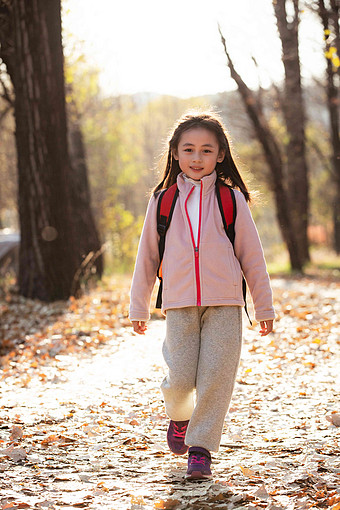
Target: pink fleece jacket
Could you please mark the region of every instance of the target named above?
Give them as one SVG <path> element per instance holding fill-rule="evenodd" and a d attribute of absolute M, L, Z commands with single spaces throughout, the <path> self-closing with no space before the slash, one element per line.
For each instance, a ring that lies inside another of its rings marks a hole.
<path fill-rule="evenodd" d="M 235 237 L 234 248 L 225 233 L 215 191 L 216 171 L 201 179 L 200 220 L 197 248 L 192 237 L 190 220 L 185 203 L 194 186 L 184 178 L 184 173 L 179 174 L 177 181 L 179 195 L 170 226 L 167 232 L 162 266 L 163 278 L 162 310 L 192 306 L 244 305 L 242 290 L 242 271 L 246 279 L 253 300 L 256 321 L 275 319 L 275 314 L 272 303 L 272 294 L 261 243 L 247 203 L 242 193 L 235 190 L 237 214 L 235 224 Z M 152 196 L 149 203 L 139 245 L 131 289 L 130 320 L 147 321 L 150 317 L 149 311 L 151 294 L 155 283 L 157 270 L 159 263 L 157 223 L 157 207 L 158 197 Z"/>

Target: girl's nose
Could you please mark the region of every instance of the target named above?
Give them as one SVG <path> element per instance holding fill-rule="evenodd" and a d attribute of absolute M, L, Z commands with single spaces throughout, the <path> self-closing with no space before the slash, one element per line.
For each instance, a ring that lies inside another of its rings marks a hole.
<path fill-rule="evenodd" d="M 193 161 L 200 161 L 201 159 L 200 153 L 193 153 Z"/>

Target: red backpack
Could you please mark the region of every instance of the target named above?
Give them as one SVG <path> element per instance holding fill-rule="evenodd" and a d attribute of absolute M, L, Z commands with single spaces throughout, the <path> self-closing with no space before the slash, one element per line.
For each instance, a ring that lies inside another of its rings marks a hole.
<path fill-rule="evenodd" d="M 159 197 L 157 209 L 157 230 L 160 237 L 159 244 L 159 256 L 160 262 L 157 272 L 157 276 L 160 282 L 156 304 L 156 308 L 161 308 L 163 283 L 162 276 L 162 263 L 165 246 L 165 239 L 166 233 L 170 225 L 173 213 L 179 192 L 176 183 L 167 189 L 163 190 L 159 193 Z M 218 179 L 215 186 L 216 194 L 225 232 L 234 248 L 236 212 L 237 214 L 235 196 L 232 188 Z M 246 304 L 246 281 L 242 276 L 242 283 L 243 295 L 245 303 L 245 310 L 251 324 Z"/>

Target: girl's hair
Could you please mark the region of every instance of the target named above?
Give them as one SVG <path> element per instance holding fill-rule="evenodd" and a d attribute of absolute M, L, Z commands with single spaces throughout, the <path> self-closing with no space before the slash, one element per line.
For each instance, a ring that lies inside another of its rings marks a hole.
<path fill-rule="evenodd" d="M 155 193 L 160 190 L 169 187 L 175 183 L 178 175 L 181 171 L 179 163 L 174 157 L 174 151 L 177 151 L 179 142 L 181 137 L 184 132 L 194 128 L 204 128 L 215 134 L 216 138 L 218 142 L 220 151 L 225 151 L 225 156 L 222 162 L 216 164 L 216 171 L 218 179 L 234 188 L 238 188 L 244 195 L 247 201 L 250 201 L 250 193 L 238 170 L 231 154 L 230 147 L 224 127 L 216 114 L 208 113 L 189 113 L 181 117 L 175 127 L 167 149 L 167 163 L 160 183 L 154 188 L 153 192 Z"/>

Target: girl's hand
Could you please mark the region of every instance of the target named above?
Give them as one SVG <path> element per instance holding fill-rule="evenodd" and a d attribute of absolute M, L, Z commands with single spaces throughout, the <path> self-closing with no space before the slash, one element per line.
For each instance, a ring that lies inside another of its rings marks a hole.
<path fill-rule="evenodd" d="M 260 321 L 261 330 L 260 331 L 261 336 L 265 336 L 272 332 L 273 328 L 273 320 L 268 320 L 266 321 Z"/>
<path fill-rule="evenodd" d="M 147 330 L 146 322 L 144 321 L 131 321 L 132 323 L 133 329 L 135 333 L 142 335 L 144 335 L 146 330 Z"/>

